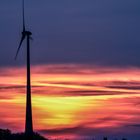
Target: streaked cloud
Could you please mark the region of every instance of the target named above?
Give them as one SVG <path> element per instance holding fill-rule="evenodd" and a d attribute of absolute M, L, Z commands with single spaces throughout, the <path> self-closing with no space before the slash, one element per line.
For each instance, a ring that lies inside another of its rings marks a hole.
<path fill-rule="evenodd" d="M 130 131 L 136 133 L 138 127 L 133 127 L 137 129 L 131 130 L 131 127 L 127 128 L 126 126 L 138 126 L 140 117 L 139 113 L 140 85 L 140 72 L 139 68 L 130 67 L 129 69 L 113 67 L 105 67 L 82 65 L 76 65 L 49 65 L 48 66 L 42 65 L 32 67 L 32 90 L 34 125 L 35 130 L 39 131 L 46 135 L 65 136 L 64 132 L 73 137 L 79 136 L 80 134 L 92 136 L 96 134 L 92 131 L 105 134 L 109 132 L 114 135 L 116 129 L 118 133 L 123 132 L 127 135 Z M 25 79 L 26 72 L 24 67 L 13 67 L 9 68 L 4 68 L 0 69 L 0 78 L 2 79 L 0 82 L 0 106 L 4 106 L 0 111 L 1 116 L 0 117 L 1 122 L 0 123 L 3 128 L 7 127 L 15 131 L 23 131 L 24 127 L 25 106 L 26 78 Z"/>

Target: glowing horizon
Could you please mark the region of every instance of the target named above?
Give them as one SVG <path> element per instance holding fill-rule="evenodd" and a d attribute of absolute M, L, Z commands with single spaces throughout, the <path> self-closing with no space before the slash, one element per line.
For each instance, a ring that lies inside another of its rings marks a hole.
<path fill-rule="evenodd" d="M 61 65 L 40 65 L 32 67 L 32 95 L 33 111 L 34 129 L 39 132 L 47 136 L 65 136 L 66 134 L 72 137 L 83 135 L 87 136 L 88 135 L 95 135 L 95 132 L 99 133 L 100 131 L 113 133 L 117 130 L 117 132 L 130 133 L 134 133 L 138 132 L 138 128 L 136 124 L 138 124 L 140 117 L 139 115 L 140 111 L 139 107 L 140 91 L 140 69 L 135 67 L 127 68 L 120 68 L 104 67 L 84 65 L 75 65 L 73 64 L 69 65 L 63 64 Z M 8 128 L 14 131 L 24 131 L 25 103 L 25 90 L 26 78 L 25 76 L 26 72 L 24 67 L 11 67 L 7 68 L 0 68 L 0 76 L 1 80 L 0 85 L 0 106 L 2 107 L 0 110 L 0 126 L 3 128 Z M 127 125 L 130 128 L 126 128 Z M 95 131 L 94 133 L 91 131 Z"/>

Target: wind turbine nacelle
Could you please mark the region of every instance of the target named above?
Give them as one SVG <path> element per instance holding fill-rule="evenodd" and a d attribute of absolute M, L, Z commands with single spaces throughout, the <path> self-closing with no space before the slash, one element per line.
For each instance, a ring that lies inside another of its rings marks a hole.
<path fill-rule="evenodd" d="M 29 36 L 33 34 L 29 31 L 23 31 L 22 34 L 25 35 L 29 35 Z"/>

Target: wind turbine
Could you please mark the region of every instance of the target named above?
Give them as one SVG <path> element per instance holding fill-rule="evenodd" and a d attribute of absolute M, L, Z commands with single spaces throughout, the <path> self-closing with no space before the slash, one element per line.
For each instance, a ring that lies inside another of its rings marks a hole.
<path fill-rule="evenodd" d="M 22 8 L 23 24 L 23 29 L 20 44 L 19 42 L 19 46 L 16 53 L 15 60 L 17 57 L 23 42 L 26 38 L 27 42 L 27 85 L 26 89 L 27 87 L 26 91 L 27 89 L 26 93 L 27 91 L 26 98 L 26 115 L 25 130 L 25 134 L 30 135 L 34 134 L 33 133 L 33 129 L 32 114 L 32 110 L 31 95 L 31 82 L 30 67 L 30 40 L 32 39 L 31 37 L 32 33 L 30 31 L 26 30 L 25 23 L 25 15 L 24 11 L 25 13 L 24 6 L 24 0 L 22 0 Z"/>

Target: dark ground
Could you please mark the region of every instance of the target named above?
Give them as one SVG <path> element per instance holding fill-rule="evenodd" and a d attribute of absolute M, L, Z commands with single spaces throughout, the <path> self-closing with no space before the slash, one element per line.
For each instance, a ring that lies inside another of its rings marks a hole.
<path fill-rule="evenodd" d="M 11 133 L 11 131 L 7 129 L 6 130 L 0 129 L 0 140 L 50 140 L 48 139 L 47 139 L 37 133 L 35 133 L 31 136 L 24 135 L 26 134 L 24 133 L 17 133 L 15 134 Z M 104 137 L 103 140 L 110 140 L 106 137 Z M 128 140 L 124 138 L 123 138 L 122 140 Z M 69 140 L 67 137 L 66 140 Z M 114 140 L 119 140 L 117 139 L 116 139 Z M 56 140 L 58 140 L 57 138 Z M 94 140 L 93 138 L 92 140 Z"/>
<path fill-rule="evenodd" d="M 49 140 L 47 139 L 46 139 L 37 133 L 35 133 L 31 136 L 28 136 L 23 133 L 17 133 L 15 134 L 11 133 L 11 131 L 7 129 L 8 130 L 4 130 L 0 129 L 0 140 Z"/>

